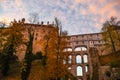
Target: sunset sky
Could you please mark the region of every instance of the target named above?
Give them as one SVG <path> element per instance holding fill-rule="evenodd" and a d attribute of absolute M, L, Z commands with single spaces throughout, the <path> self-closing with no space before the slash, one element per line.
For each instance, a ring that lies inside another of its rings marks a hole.
<path fill-rule="evenodd" d="M 63 28 L 63 30 L 67 30 L 70 35 L 81 34 L 92 33 L 96 32 L 100 32 L 101 26 L 102 28 L 102 24 L 112 16 L 116 16 L 120 21 L 120 0 L 0 0 L 0 21 L 6 21 L 7 23 L 13 20 L 14 18 L 18 20 L 24 18 L 26 18 L 26 22 L 28 21 L 29 13 L 38 13 L 39 15 L 40 23 L 42 20 L 46 24 L 48 20 L 51 24 L 53 22 L 55 17 L 56 17 L 61 21 Z"/>

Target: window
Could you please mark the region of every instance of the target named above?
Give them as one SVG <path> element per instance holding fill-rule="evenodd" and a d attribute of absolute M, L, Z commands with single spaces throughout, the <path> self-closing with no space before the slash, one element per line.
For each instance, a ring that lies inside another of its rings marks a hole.
<path fill-rule="evenodd" d="M 81 66 L 78 66 L 77 69 L 77 76 L 83 76 L 83 71 Z"/>
<path fill-rule="evenodd" d="M 71 70 L 71 67 L 68 67 L 68 70 Z"/>
<path fill-rule="evenodd" d="M 100 40 L 97 42 L 100 43 Z"/>
<path fill-rule="evenodd" d="M 70 65 L 72 62 L 72 55 L 69 55 L 68 58 L 69 59 L 68 62 Z"/>
<path fill-rule="evenodd" d="M 36 36 L 38 36 L 38 33 L 36 33 Z"/>
<path fill-rule="evenodd" d="M 84 63 L 88 63 L 88 55 L 86 54 L 84 55 L 83 56 Z"/>
<path fill-rule="evenodd" d="M 37 37 L 34 39 L 37 40 Z"/>
<path fill-rule="evenodd" d="M 66 56 L 64 54 L 63 63 L 64 64 L 66 64 Z"/>
<path fill-rule="evenodd" d="M 86 51 L 88 49 L 85 47 L 77 47 L 76 46 L 75 51 Z"/>
<path fill-rule="evenodd" d="M 88 66 L 86 64 L 85 68 L 85 72 L 88 72 Z"/>
<path fill-rule="evenodd" d="M 68 51 L 72 52 L 72 48 L 66 48 L 63 50 L 64 52 Z"/>
<path fill-rule="evenodd" d="M 88 49 L 85 47 L 81 47 L 82 51 L 86 51 Z"/>
<path fill-rule="evenodd" d="M 82 60 L 81 55 L 77 55 L 76 58 L 76 63 L 82 63 Z"/>
<path fill-rule="evenodd" d="M 94 44 L 93 41 L 89 41 L 89 43 L 91 47 L 95 45 Z"/>
<path fill-rule="evenodd" d="M 76 49 L 75 47 L 75 51 L 81 51 L 81 47 L 77 47 Z"/>

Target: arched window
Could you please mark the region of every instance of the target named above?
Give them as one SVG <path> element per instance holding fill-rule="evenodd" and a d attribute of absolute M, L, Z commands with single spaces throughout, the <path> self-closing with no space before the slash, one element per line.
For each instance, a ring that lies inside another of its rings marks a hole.
<path fill-rule="evenodd" d="M 86 54 L 84 55 L 83 56 L 84 63 L 88 63 L 88 55 Z"/>
<path fill-rule="evenodd" d="M 72 52 L 72 48 L 66 48 L 62 51 L 64 52 L 68 51 Z"/>
<path fill-rule="evenodd" d="M 76 63 L 82 63 L 82 59 L 81 55 L 77 55 L 76 58 Z"/>
<path fill-rule="evenodd" d="M 77 47 L 76 46 L 75 51 L 81 51 L 81 47 Z"/>
<path fill-rule="evenodd" d="M 71 64 L 72 62 L 72 55 L 69 55 L 68 58 L 68 63 Z"/>
<path fill-rule="evenodd" d="M 76 46 L 75 51 L 86 51 L 88 49 L 85 47 L 77 47 Z"/>
<path fill-rule="evenodd" d="M 82 51 L 86 51 L 88 49 L 85 47 L 81 47 L 82 49 Z"/>
<path fill-rule="evenodd" d="M 78 66 L 77 69 L 77 76 L 83 76 L 83 71 L 81 66 Z"/>

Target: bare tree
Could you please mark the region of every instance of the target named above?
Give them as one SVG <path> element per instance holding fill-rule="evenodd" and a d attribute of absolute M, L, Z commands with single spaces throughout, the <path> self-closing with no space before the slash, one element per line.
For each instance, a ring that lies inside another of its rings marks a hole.
<path fill-rule="evenodd" d="M 32 27 L 28 27 L 27 29 L 26 27 L 26 31 L 28 34 L 28 40 L 25 44 L 27 48 L 26 50 L 24 59 L 23 64 L 27 64 L 25 65 L 23 65 L 21 66 L 25 68 L 21 69 L 21 79 L 23 80 L 27 80 L 27 79 L 29 76 L 31 68 L 31 66 L 33 59 L 33 55 L 32 50 L 33 52 L 33 47 L 34 33 L 34 29 Z M 30 26 L 31 26 L 31 25 L 30 24 Z"/>
<path fill-rule="evenodd" d="M 30 13 L 29 16 L 30 14 L 29 21 L 30 23 L 37 24 L 39 21 L 39 14 L 34 12 L 35 13 Z"/>
<path fill-rule="evenodd" d="M 115 20 L 118 18 L 114 17 L 110 17 L 112 18 L 110 20 L 105 22 L 103 25 L 102 29 L 103 35 L 102 33 L 103 38 L 106 43 L 106 46 L 111 47 L 112 45 L 113 52 L 115 52 L 117 47 L 120 43 L 120 35 L 119 37 L 120 33 L 118 32 L 119 30 L 119 25 L 120 21 Z"/>
<path fill-rule="evenodd" d="M 0 22 L 0 28 L 5 28 L 3 27 L 7 26 L 6 22 L 4 21 L 6 20 Z"/>

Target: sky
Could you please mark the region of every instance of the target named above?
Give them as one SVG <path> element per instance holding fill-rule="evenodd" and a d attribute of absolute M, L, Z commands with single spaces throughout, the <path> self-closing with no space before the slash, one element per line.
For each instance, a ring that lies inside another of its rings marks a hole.
<path fill-rule="evenodd" d="M 4 21 L 7 23 L 14 20 L 14 19 L 18 20 L 24 18 L 26 19 L 26 22 L 28 22 L 30 12 L 31 13 L 38 13 L 39 15 L 39 22 L 44 21 L 44 25 L 45 23 L 46 25 L 48 20 L 50 24 L 51 23 L 53 22 L 55 17 L 56 17 L 60 20 L 62 24 L 63 30 L 67 30 L 70 36 L 71 35 L 84 34 L 100 32 L 102 26 L 105 21 L 110 19 L 111 16 L 114 16 L 118 18 L 119 21 L 120 19 L 120 0 L 0 0 L 0 21 Z"/>

